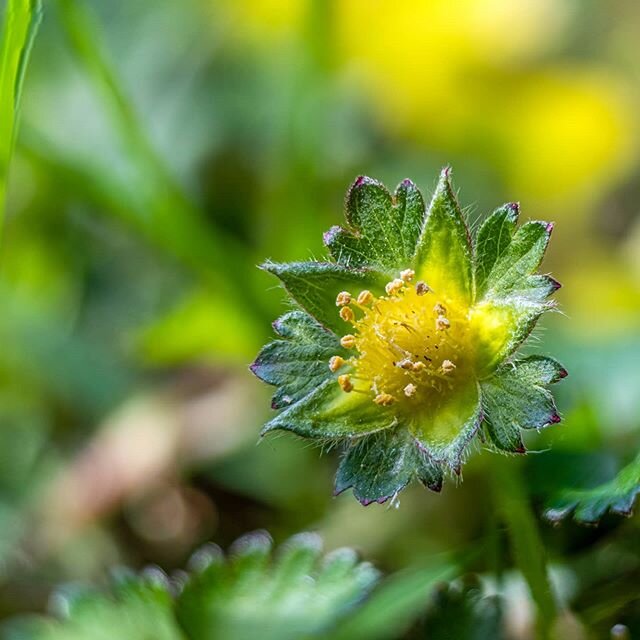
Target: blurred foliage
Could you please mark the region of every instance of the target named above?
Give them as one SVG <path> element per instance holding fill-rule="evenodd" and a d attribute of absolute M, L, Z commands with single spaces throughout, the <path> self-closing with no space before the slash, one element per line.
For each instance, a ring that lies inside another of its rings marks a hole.
<path fill-rule="evenodd" d="M 0 618 L 43 609 L 55 583 L 98 579 L 110 565 L 181 567 L 194 548 L 210 538 L 225 546 L 245 531 L 266 527 L 279 541 L 302 529 L 319 530 L 329 548 L 353 545 L 385 572 L 417 571 L 426 559 L 440 558 L 458 574 L 480 573 L 483 597 L 501 596 L 502 627 L 512 637 L 530 637 L 534 614 L 491 489 L 494 456 L 473 455 L 458 486 L 446 486 L 440 496 L 408 489 L 398 509 L 352 504 L 352 498 L 328 499 L 335 460 L 289 437 L 255 444 L 269 401 L 246 367 L 270 332 L 269 321 L 284 310 L 268 276 L 254 267 L 268 257 L 279 262 L 321 255 L 320 233 L 340 220 L 344 186 L 361 173 L 394 185 L 409 174 L 423 184 L 448 162 L 455 166 L 463 202 L 475 198 L 470 217 L 481 220 L 495 202 L 520 200 L 531 218 L 556 220 L 554 243 L 543 266 L 565 285 L 557 295 L 563 312 L 545 320 L 545 342 L 532 348 L 558 357 L 571 373 L 557 397 L 564 424 L 553 433 L 527 433 L 526 446 L 534 452 L 517 466 L 548 561 L 558 608 L 574 622 L 564 638 L 604 638 L 616 623 L 640 637 L 639 518 L 605 514 L 598 527 L 583 528 L 569 518 L 553 527 L 537 517 L 562 492 L 603 486 L 636 457 L 640 446 L 640 160 L 637 131 L 640 8 L 636 2 L 465 0 L 392 3 L 356 0 L 145 0 L 49 0 L 22 81 L 19 137 L 1 136 L 2 176 L 11 155 L 0 265 Z M 16 84 L 1 67 L 0 128 L 14 130 Z M 401 616 L 390 616 L 397 632 L 420 637 L 419 624 L 403 626 Z M 384 625 L 370 613 L 357 627 Z"/>

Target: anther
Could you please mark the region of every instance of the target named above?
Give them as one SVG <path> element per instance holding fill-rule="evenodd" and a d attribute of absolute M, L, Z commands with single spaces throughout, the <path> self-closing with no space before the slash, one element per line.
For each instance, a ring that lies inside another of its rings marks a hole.
<path fill-rule="evenodd" d="M 354 318 L 354 314 L 353 310 L 349 307 L 347 306 L 343 306 L 340 310 L 339 314 L 342 320 L 346 322 L 352 322 Z"/>
<path fill-rule="evenodd" d="M 408 358 L 406 358 L 396 363 L 398 367 L 407 370 L 413 370 L 414 363 Z"/>
<path fill-rule="evenodd" d="M 448 319 L 442 315 L 439 315 L 437 319 L 436 320 L 436 329 L 439 330 L 445 330 L 449 329 L 450 325 L 450 323 Z"/>
<path fill-rule="evenodd" d="M 345 374 L 338 376 L 338 383 L 342 390 L 346 392 L 351 392 L 353 389 L 353 385 L 350 378 L 350 374 Z"/>
<path fill-rule="evenodd" d="M 357 303 L 362 305 L 366 305 L 371 303 L 373 299 L 373 294 L 368 290 L 364 290 L 359 293 L 357 299 Z"/>
<path fill-rule="evenodd" d="M 430 290 L 429 286 L 423 281 L 419 281 L 416 285 L 415 288 L 417 295 L 421 296 L 427 294 Z"/>
<path fill-rule="evenodd" d="M 400 277 L 404 282 L 410 282 L 415 276 L 415 271 L 411 269 L 406 269 L 402 271 L 401 270 Z"/>
<path fill-rule="evenodd" d="M 396 399 L 390 394 L 384 392 L 377 394 L 373 401 L 378 405 L 383 406 L 388 406 L 392 404 Z"/>
<path fill-rule="evenodd" d="M 412 397 L 415 393 L 417 389 L 417 388 L 413 383 L 409 383 L 403 389 L 405 396 L 410 397 Z"/>
<path fill-rule="evenodd" d="M 346 291 L 342 291 L 337 295 L 336 302 L 336 306 L 344 306 L 350 304 L 352 297 L 350 293 Z"/>
<path fill-rule="evenodd" d="M 442 316 L 446 315 L 447 309 L 446 311 L 446 307 L 442 304 L 443 303 L 437 302 L 433 310 L 436 315 Z"/>
<path fill-rule="evenodd" d="M 397 294 L 403 288 L 405 284 L 404 280 L 398 278 L 386 284 L 385 289 L 386 293 L 390 296 Z"/>
<path fill-rule="evenodd" d="M 412 363 L 412 370 L 415 372 L 422 372 L 426 367 L 425 363 L 418 361 L 419 362 Z"/>
<path fill-rule="evenodd" d="M 444 359 L 441 365 L 441 369 L 444 374 L 449 374 L 453 372 L 456 368 L 456 365 L 451 361 L 447 359 Z"/>
<path fill-rule="evenodd" d="M 329 361 L 329 368 L 331 372 L 335 372 L 341 368 L 344 365 L 345 361 L 341 356 L 336 356 L 331 357 Z"/>
<path fill-rule="evenodd" d="M 340 344 L 345 348 L 349 349 L 354 347 L 356 341 L 355 336 L 351 334 L 347 334 L 340 339 Z"/>

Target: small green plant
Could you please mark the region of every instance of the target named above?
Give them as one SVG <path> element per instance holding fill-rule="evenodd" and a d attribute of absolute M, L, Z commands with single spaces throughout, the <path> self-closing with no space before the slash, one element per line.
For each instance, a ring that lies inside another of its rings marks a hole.
<path fill-rule="evenodd" d="M 548 297 L 560 286 L 552 277 L 537 274 L 554 225 L 533 220 L 518 227 L 518 204 L 500 206 L 480 227 L 474 240 L 453 191 L 449 169 L 443 170 L 428 209 L 417 187 L 409 179 L 402 182 L 392 196 L 381 183 L 366 177 L 357 178 L 346 197 L 346 227 L 333 227 L 323 237 L 330 256 L 325 262 L 265 263 L 262 267 L 279 278 L 298 308 L 273 323 L 279 338 L 262 349 L 251 368 L 259 378 L 277 387 L 272 405 L 282 411 L 263 428 L 262 435 L 283 429 L 326 445 L 343 444 L 345 450 L 336 476 L 336 494 L 350 488 L 363 504 L 387 501 L 415 477 L 432 490 L 439 491 L 446 471 L 459 474 L 471 442 L 483 437 L 495 451 L 525 453 L 521 429 L 538 429 L 561 420 L 548 386 L 568 374 L 556 360 L 541 356 L 519 357 L 515 354 L 542 314 L 556 306 Z"/>
<path fill-rule="evenodd" d="M 218 547 L 210 545 L 196 552 L 191 560 L 189 573 L 179 572 L 171 578 L 155 567 L 138 574 L 123 569 L 115 573 L 108 592 L 77 586 L 62 587 L 51 597 L 55 617 L 38 617 L 13 623 L 5 629 L 2 638 L 28 640 L 151 640 L 248 640 L 253 637 L 268 640 L 295 640 L 327 633 L 360 604 L 378 580 L 380 573 L 369 564 L 359 562 L 356 553 L 349 549 L 338 549 L 322 557 L 320 537 L 310 533 L 296 535 L 282 545 L 272 557 L 271 538 L 264 532 L 256 532 L 237 539 L 226 557 Z"/>

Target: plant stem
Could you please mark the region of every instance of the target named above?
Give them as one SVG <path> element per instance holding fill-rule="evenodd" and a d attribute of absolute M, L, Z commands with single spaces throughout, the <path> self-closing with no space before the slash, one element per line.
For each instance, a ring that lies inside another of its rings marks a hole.
<path fill-rule="evenodd" d="M 527 583 L 537 610 L 536 623 L 536 637 L 542 640 L 549 638 L 550 631 L 558 612 L 555 598 L 548 574 L 546 554 L 534 514 L 532 510 L 526 490 L 523 484 L 519 466 L 511 460 L 500 458 L 495 462 L 493 476 L 494 497 L 499 514 L 507 526 L 512 550 L 516 563 Z"/>

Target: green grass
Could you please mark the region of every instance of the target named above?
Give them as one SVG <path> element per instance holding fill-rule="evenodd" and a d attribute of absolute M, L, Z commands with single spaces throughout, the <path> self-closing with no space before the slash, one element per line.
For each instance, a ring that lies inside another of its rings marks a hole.
<path fill-rule="evenodd" d="M 0 225 L 3 221 L 6 199 L 9 169 L 17 132 L 21 91 L 31 48 L 41 17 L 42 9 L 40 0 L 8 0 L 2 27 L 0 62 Z"/>

